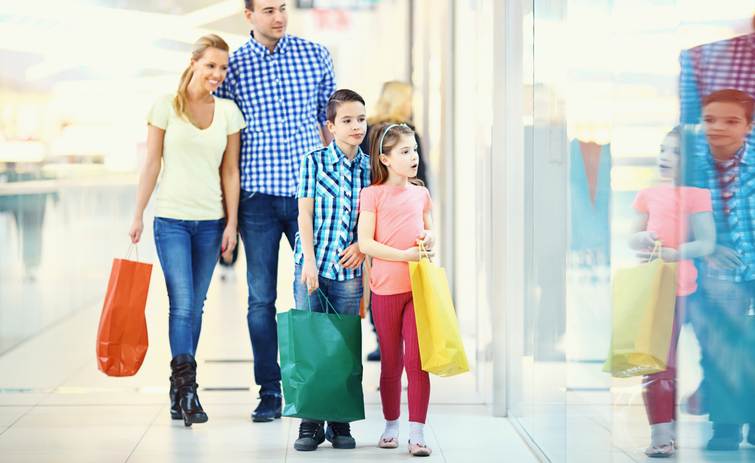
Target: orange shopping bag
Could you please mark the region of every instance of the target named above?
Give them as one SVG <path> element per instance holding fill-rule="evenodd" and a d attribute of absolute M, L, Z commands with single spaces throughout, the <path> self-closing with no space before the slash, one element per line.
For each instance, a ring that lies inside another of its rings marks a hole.
<path fill-rule="evenodd" d="M 138 251 L 136 261 L 125 259 L 114 259 L 99 325 L 96 350 L 99 370 L 110 376 L 132 376 L 138 371 L 145 357 L 148 346 L 148 339 L 145 315 L 145 309 L 152 268 L 152 264 L 138 262 Z"/>

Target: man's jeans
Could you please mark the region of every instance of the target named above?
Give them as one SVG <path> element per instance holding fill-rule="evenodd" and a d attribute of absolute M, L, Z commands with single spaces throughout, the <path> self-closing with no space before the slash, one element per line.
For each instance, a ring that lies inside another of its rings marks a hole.
<path fill-rule="evenodd" d="M 187 354 L 195 356 L 202 323 L 203 306 L 215 266 L 220 255 L 222 238 L 226 219 L 193 221 L 156 217 L 154 221 L 154 237 L 158 256 L 165 277 L 169 300 L 169 339 L 172 356 Z"/>
<path fill-rule="evenodd" d="M 280 368 L 277 361 L 278 349 L 276 311 L 278 263 L 279 247 L 281 235 L 285 235 L 292 249 L 298 229 L 298 212 L 297 199 L 293 197 L 280 197 L 241 190 L 239 209 L 239 230 L 243 241 L 247 263 L 248 303 L 247 321 L 253 351 L 255 383 L 260 387 L 260 395 L 281 395 L 280 377 Z"/>

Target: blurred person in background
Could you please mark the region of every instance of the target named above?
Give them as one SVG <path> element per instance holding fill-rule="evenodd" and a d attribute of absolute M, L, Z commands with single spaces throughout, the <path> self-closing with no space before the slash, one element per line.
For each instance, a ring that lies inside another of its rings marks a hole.
<path fill-rule="evenodd" d="M 154 104 L 148 115 L 147 156 L 139 180 L 135 215 L 129 233 L 133 243 L 139 243 L 143 230 L 143 214 L 161 172 L 159 189 L 155 201 L 154 238 L 158 256 L 165 277 L 169 301 L 169 339 L 172 357 L 170 383 L 170 412 L 173 419 L 183 419 L 186 426 L 209 420 L 198 399 L 195 357 L 201 329 L 204 303 L 215 265 L 220 255 L 230 258 L 236 244 L 239 191 L 239 161 L 240 131 L 245 125 L 243 116 L 235 103 L 212 95 L 225 78 L 228 69 L 229 47 L 220 36 L 211 34 L 201 37 L 194 45 L 189 65 L 183 73 L 176 93 L 162 96 Z"/>
<path fill-rule="evenodd" d="M 640 252 L 640 256 L 644 261 L 659 257 L 667 262 L 679 262 L 677 273 L 677 295 L 673 327 L 666 370 L 643 377 L 643 396 L 651 429 L 651 443 L 645 452 L 650 458 L 669 457 L 674 454 L 676 441 L 676 393 L 677 389 L 676 368 L 677 363 L 676 354 L 680 328 L 688 298 L 697 291 L 697 270 L 691 260 L 709 255 L 715 249 L 715 226 L 712 210 L 710 191 L 706 189 L 680 186 L 680 129 L 677 127 L 665 136 L 658 159 L 660 185 L 639 191 L 632 205 L 637 214 L 635 232 L 630 241 L 630 247 Z M 660 255 L 652 253 L 658 241 L 661 245 Z"/>

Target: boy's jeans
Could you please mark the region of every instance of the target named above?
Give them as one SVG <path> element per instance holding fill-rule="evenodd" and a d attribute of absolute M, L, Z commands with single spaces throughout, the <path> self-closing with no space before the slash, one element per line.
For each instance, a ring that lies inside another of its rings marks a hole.
<path fill-rule="evenodd" d="M 204 302 L 216 263 L 220 255 L 222 237 L 225 225 L 225 219 L 195 221 L 156 217 L 154 221 L 154 236 L 157 252 L 165 278 L 169 299 L 169 339 L 172 356 L 187 354 L 195 356 L 201 328 Z"/>
<path fill-rule="evenodd" d="M 298 206 L 296 197 L 279 197 L 242 190 L 240 195 L 239 214 L 239 230 L 243 241 L 247 263 L 248 303 L 247 321 L 254 357 L 254 374 L 256 384 L 260 386 L 260 396 L 267 395 L 281 396 L 280 375 L 280 368 L 277 361 L 278 349 L 276 311 L 278 264 L 279 248 L 281 236 L 285 235 L 292 249 L 298 228 Z"/>
<path fill-rule="evenodd" d="M 341 314 L 354 315 L 359 315 L 359 306 L 363 290 L 362 276 L 343 281 L 332 280 L 319 276 L 319 288 L 336 311 Z M 301 310 L 311 310 L 315 312 L 326 312 L 326 303 L 317 290 L 310 295 L 305 284 L 301 282 L 302 265 L 296 265 L 294 280 L 294 290 L 296 309 Z M 302 421 L 314 421 L 306 419 Z M 306 299 L 309 298 L 309 305 Z M 333 312 L 329 308 L 328 311 Z"/>

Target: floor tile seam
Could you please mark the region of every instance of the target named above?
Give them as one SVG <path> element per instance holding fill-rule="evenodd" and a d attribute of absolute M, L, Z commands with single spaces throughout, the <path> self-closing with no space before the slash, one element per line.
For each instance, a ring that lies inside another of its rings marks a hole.
<path fill-rule="evenodd" d="M 28 415 L 36 406 L 35 405 L 31 405 L 28 409 L 9 425 L 3 429 L 0 433 L 0 438 L 8 431 L 14 426 L 22 419 Z"/>
<path fill-rule="evenodd" d="M 134 454 L 144 439 L 147 434 L 152 428 L 160 415 L 165 411 L 166 405 L 164 405 L 159 407 L 153 418 L 132 449 L 128 456 L 124 461 L 124 463 L 128 462 Z"/>
<path fill-rule="evenodd" d="M 431 433 L 433 434 L 435 442 L 437 442 L 438 447 L 438 451 L 440 454 L 444 462 L 448 463 L 448 461 L 444 453 L 442 444 L 430 420 L 428 420 L 427 424 L 429 428 Z"/>

